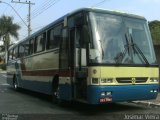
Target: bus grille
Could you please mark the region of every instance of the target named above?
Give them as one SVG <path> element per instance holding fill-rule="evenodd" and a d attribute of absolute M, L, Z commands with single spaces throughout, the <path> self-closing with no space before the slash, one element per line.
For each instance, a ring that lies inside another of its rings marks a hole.
<path fill-rule="evenodd" d="M 133 82 L 133 78 L 116 78 L 117 82 L 120 83 L 133 83 Z M 135 77 L 134 79 L 135 81 L 134 82 L 137 83 L 144 83 L 149 79 L 146 77 Z"/>

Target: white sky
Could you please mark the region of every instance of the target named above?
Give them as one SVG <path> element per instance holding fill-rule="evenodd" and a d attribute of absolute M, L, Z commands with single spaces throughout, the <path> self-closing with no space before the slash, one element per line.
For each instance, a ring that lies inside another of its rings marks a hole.
<path fill-rule="evenodd" d="M 31 16 L 32 14 L 32 24 L 31 22 L 33 32 L 34 32 L 46 25 L 50 23 L 69 12 L 70 12 L 76 9 L 84 7 L 98 7 L 106 9 L 117 10 L 134 14 L 137 14 L 143 16 L 149 21 L 156 20 L 160 20 L 160 13 L 159 15 L 160 7 L 160 0 L 32 0 L 30 1 L 35 3 L 35 5 L 32 5 L 31 10 L 32 8 Z M 27 36 L 27 28 L 20 19 L 11 8 L 11 7 L 3 3 L 0 3 L 0 15 L 14 16 L 14 22 L 20 24 L 21 28 L 19 31 L 19 41 Z M 0 0 L 6 2 L 13 6 L 14 8 L 26 22 L 27 23 L 28 6 L 23 4 L 19 4 L 11 3 L 11 0 Z M 21 0 L 21 2 L 25 2 L 27 0 Z"/>

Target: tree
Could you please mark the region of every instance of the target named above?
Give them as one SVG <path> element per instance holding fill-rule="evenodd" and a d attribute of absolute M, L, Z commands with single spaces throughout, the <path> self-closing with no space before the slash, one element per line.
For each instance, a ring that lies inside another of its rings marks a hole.
<path fill-rule="evenodd" d="M 20 26 L 18 24 L 14 23 L 13 22 L 13 17 L 3 15 L 3 16 L 0 17 L 0 40 L 2 40 L 5 47 L 5 53 L 7 53 L 10 43 L 10 37 L 14 37 L 14 38 L 18 39 L 18 31 L 20 28 Z"/>
<path fill-rule="evenodd" d="M 149 26 L 151 33 L 152 38 L 155 45 L 160 45 L 160 21 L 156 20 L 152 21 L 150 21 L 149 24 Z"/>

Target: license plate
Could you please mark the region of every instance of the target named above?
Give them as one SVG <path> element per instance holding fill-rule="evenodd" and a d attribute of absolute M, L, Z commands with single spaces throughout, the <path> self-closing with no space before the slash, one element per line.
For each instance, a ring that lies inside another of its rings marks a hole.
<path fill-rule="evenodd" d="M 100 101 L 100 103 L 111 102 L 112 100 L 112 98 L 101 98 Z"/>

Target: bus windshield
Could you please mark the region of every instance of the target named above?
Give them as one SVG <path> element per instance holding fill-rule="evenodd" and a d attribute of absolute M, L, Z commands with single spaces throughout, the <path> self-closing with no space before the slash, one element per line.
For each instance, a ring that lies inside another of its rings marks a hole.
<path fill-rule="evenodd" d="M 92 30 L 93 40 L 90 45 L 89 56 L 89 62 L 92 63 L 113 64 L 138 64 L 142 65 L 147 64 L 156 64 L 156 59 L 151 38 L 147 24 L 146 20 L 126 17 L 108 14 L 90 12 L 89 17 L 90 15 L 91 26 Z"/>

